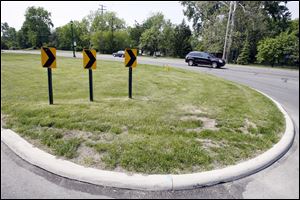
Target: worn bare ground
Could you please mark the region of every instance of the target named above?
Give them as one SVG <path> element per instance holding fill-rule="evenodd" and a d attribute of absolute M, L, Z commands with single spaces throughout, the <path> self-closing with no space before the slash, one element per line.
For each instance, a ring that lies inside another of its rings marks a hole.
<path fill-rule="evenodd" d="M 228 146 L 227 145 L 225 141 L 215 141 L 208 139 L 204 139 L 196 138 L 195 140 L 198 142 L 200 142 L 204 149 L 209 150 L 209 149 L 214 147 L 217 148 Z"/>
<path fill-rule="evenodd" d="M 206 110 L 205 111 L 202 107 L 201 109 L 198 107 L 191 105 L 185 105 L 181 107 L 182 110 L 188 113 L 193 114 L 205 114 L 207 113 Z"/>
<path fill-rule="evenodd" d="M 71 160 L 71 161 L 76 163 L 87 167 L 91 167 L 103 169 L 106 166 L 102 163 L 101 159 L 103 156 L 104 155 L 97 152 L 97 151 L 92 148 L 85 145 L 86 144 L 81 144 L 77 151 L 78 155 L 78 156 L 72 159 Z"/>
<path fill-rule="evenodd" d="M 85 139 L 90 139 L 93 135 L 93 133 L 89 132 L 82 131 L 76 130 L 68 130 L 64 132 L 64 134 L 63 138 L 66 139 L 74 138 L 75 137 L 79 137 Z"/>
<path fill-rule="evenodd" d="M 1 128 L 6 126 L 6 123 L 7 115 L 1 113 Z"/>
<path fill-rule="evenodd" d="M 219 128 L 217 128 L 217 124 L 215 119 L 213 119 L 203 116 L 199 117 L 199 115 L 207 115 L 207 113 L 202 107 L 201 109 L 195 106 L 190 105 L 186 106 L 183 106 L 182 109 L 189 114 L 188 116 L 184 116 L 180 118 L 180 120 L 187 121 L 191 120 L 192 121 L 196 121 L 194 120 L 201 121 L 203 126 L 191 129 L 187 129 L 187 132 L 193 132 L 193 131 L 197 132 L 201 132 L 201 131 L 206 129 L 211 130 L 219 130 Z"/>
<path fill-rule="evenodd" d="M 248 121 L 250 120 L 246 118 L 244 122 L 244 126 L 239 128 L 240 131 L 245 134 L 250 134 L 249 129 L 252 128 L 256 129 L 257 128 L 256 124 L 252 123 L 254 122 Z"/>

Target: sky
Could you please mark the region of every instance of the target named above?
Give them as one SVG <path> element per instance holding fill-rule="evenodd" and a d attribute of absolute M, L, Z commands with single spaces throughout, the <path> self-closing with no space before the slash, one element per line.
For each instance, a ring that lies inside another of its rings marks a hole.
<path fill-rule="evenodd" d="M 1 23 L 7 22 L 10 27 L 14 27 L 17 31 L 20 29 L 25 19 L 24 15 L 27 7 L 31 6 L 42 7 L 51 13 L 51 18 L 55 28 L 66 24 L 73 20 L 80 20 L 91 12 L 89 11 L 94 11 L 100 8 L 100 5 L 104 5 L 106 10 L 116 12 L 118 17 L 124 19 L 129 26 L 133 26 L 136 21 L 141 23 L 149 17 L 153 12 L 162 12 L 165 16 L 166 19 L 170 19 L 172 23 L 177 24 L 181 23 L 184 18 L 189 25 L 192 25 L 183 14 L 183 6 L 177 1 L 1 1 Z M 292 1 L 287 4 L 287 6 L 292 14 L 292 19 L 299 18 L 299 1 Z"/>

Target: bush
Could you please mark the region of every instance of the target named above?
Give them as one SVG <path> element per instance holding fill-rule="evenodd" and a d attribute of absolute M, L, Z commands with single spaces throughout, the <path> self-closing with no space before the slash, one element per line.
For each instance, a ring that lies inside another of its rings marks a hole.
<path fill-rule="evenodd" d="M 257 48 L 258 52 L 256 56 L 258 62 L 261 63 L 268 63 L 272 65 L 272 67 L 276 64 L 281 64 L 279 65 L 287 64 L 291 64 L 295 65 L 295 64 L 299 63 L 299 38 L 294 34 L 293 33 L 289 34 L 287 32 L 283 32 L 285 33 L 282 33 L 278 36 L 274 38 L 267 38 L 259 42 L 259 44 Z"/>

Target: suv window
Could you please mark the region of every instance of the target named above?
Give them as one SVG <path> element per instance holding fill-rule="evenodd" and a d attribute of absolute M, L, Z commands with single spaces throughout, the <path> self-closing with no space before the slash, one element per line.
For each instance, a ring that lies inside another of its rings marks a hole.
<path fill-rule="evenodd" d="M 206 53 L 203 53 L 203 57 L 207 59 L 209 59 L 207 58 L 211 56 L 210 55 Z"/>
<path fill-rule="evenodd" d="M 198 53 L 197 56 L 201 58 L 205 58 L 205 54 L 203 53 Z"/>
<path fill-rule="evenodd" d="M 202 54 L 200 53 L 195 53 L 195 56 L 200 57 L 202 57 Z"/>
<path fill-rule="evenodd" d="M 217 57 L 212 54 L 208 53 L 208 54 L 211 58 L 215 58 Z"/>

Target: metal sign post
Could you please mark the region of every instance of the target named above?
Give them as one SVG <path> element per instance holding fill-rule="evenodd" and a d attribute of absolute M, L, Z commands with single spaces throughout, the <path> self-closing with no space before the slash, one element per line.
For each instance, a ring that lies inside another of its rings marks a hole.
<path fill-rule="evenodd" d="M 132 98 L 132 68 L 130 65 L 129 70 L 129 85 L 128 83 L 129 89 L 129 98 Z"/>
<path fill-rule="evenodd" d="M 56 68 L 56 50 L 57 49 L 53 48 L 42 47 L 41 50 L 41 58 L 42 66 L 46 68 L 47 68 L 48 80 L 48 86 L 49 100 L 49 104 L 52 105 L 53 103 L 53 97 L 52 80 L 52 68 Z"/>
<path fill-rule="evenodd" d="M 49 99 L 49 103 L 50 105 L 53 104 L 53 98 L 52 83 L 52 70 L 51 68 L 47 68 L 48 76 L 48 85 Z"/>
<path fill-rule="evenodd" d="M 83 49 L 83 65 L 84 69 L 88 69 L 89 71 L 89 85 L 90 101 L 93 101 L 93 82 L 92 73 L 92 69 L 96 69 L 96 50 Z"/>
<path fill-rule="evenodd" d="M 92 73 L 92 69 L 89 69 L 89 85 L 90 97 L 90 101 L 93 101 L 93 82 Z"/>
<path fill-rule="evenodd" d="M 129 67 L 129 71 L 128 88 L 128 95 L 131 100 L 132 97 L 132 68 L 135 67 L 136 67 L 137 63 L 137 58 L 136 60 L 137 54 L 137 49 L 127 49 L 129 48 L 125 49 L 125 66 L 128 67 Z"/>

